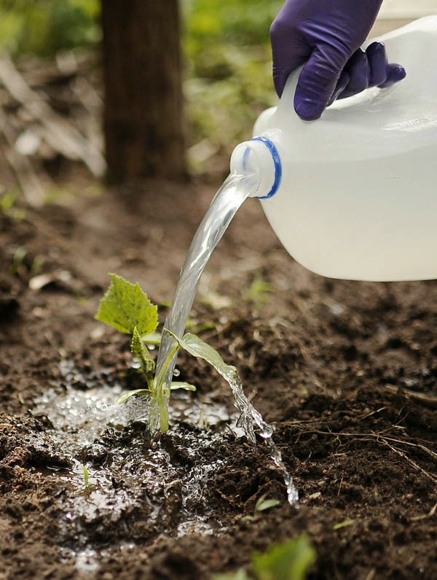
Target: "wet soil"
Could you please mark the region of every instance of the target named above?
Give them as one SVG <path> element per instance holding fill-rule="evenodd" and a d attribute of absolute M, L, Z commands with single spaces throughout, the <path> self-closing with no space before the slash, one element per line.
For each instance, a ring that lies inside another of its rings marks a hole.
<path fill-rule="evenodd" d="M 170 432 L 151 438 L 135 404 L 124 410 L 114 404 L 121 391 L 142 386 L 131 364 L 128 339 L 92 319 L 112 271 L 139 282 L 165 316 L 189 242 L 214 193 L 215 185 L 198 182 L 179 185 L 151 181 L 141 186 L 97 193 L 87 183 L 70 201 L 19 214 L 0 214 L 0 579 L 208 580 L 216 573 L 250 566 L 251 553 L 306 531 L 318 552 L 309 576 L 310 580 L 437 579 L 437 282 L 384 284 L 335 281 L 313 275 L 294 262 L 283 250 L 268 225 L 256 200 L 246 201 L 205 270 L 189 326 L 219 350 L 226 361 L 238 367 L 251 402 L 276 429 L 275 440 L 300 492 L 299 510 L 288 505 L 282 475 L 271 462 L 261 440 L 254 447 L 235 431 L 236 417 L 228 387 L 209 367 L 182 354 L 179 359 L 180 379 L 197 384 L 197 392 L 174 397 Z M 280 500 L 279 505 L 254 516 L 255 502 L 263 495 Z"/>

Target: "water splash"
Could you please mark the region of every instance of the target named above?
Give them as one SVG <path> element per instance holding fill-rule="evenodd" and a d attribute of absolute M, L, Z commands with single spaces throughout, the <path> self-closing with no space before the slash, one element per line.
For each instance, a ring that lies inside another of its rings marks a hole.
<path fill-rule="evenodd" d="M 254 443 L 256 443 L 255 425 L 258 429 L 258 434 L 265 442 L 269 449 L 271 458 L 282 473 L 287 493 L 288 502 L 295 507 L 299 507 L 299 495 L 292 478 L 284 463 L 280 452 L 273 439 L 274 428 L 265 421 L 262 416 L 253 406 L 247 398 L 244 392 L 241 380 L 237 372 L 230 376 L 222 375 L 227 381 L 235 397 L 235 405 L 240 414 L 237 426 L 242 428 L 247 438 Z"/>
<path fill-rule="evenodd" d="M 256 183 L 246 175 L 231 174 L 224 183 L 216 195 L 198 229 L 190 246 L 164 327 L 178 337 L 183 335 L 202 273 L 213 252 L 236 213 L 246 199 L 255 191 Z M 278 448 L 272 440 L 273 428 L 264 421 L 261 415 L 253 406 L 244 393 L 241 380 L 236 369 L 232 366 L 234 370 L 230 373 L 220 373 L 228 382 L 234 395 L 236 407 L 241 415 L 237 426 L 242 428 L 247 438 L 254 443 L 256 442 L 255 425 L 259 431 L 259 435 L 269 447 L 273 462 L 282 471 L 290 505 L 298 507 L 298 493 L 286 468 Z M 156 377 L 162 376 L 161 393 L 166 399 L 167 406 L 170 393 L 170 389 L 176 363 L 176 354 L 171 360 L 171 353 L 176 343 L 175 339 L 164 330 L 157 360 Z M 160 410 L 157 405 L 152 403 L 150 415 L 150 426 L 152 430 L 158 430 Z"/>

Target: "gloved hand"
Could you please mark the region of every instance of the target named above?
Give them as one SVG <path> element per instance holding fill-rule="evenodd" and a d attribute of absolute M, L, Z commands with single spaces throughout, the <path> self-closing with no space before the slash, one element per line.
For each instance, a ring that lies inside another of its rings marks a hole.
<path fill-rule="evenodd" d="M 271 27 L 271 40 L 273 55 L 273 75 L 277 94 L 281 95 L 290 72 L 304 64 L 298 81 L 294 102 L 296 112 L 303 120 L 314 120 L 320 117 L 326 107 L 336 99 L 353 95 L 371 86 L 386 87 L 405 77 L 405 71 L 401 66 L 388 64 L 384 46 L 380 43 L 372 43 L 365 52 L 359 48 L 366 38 L 378 14 L 382 0 L 287 0 Z"/>

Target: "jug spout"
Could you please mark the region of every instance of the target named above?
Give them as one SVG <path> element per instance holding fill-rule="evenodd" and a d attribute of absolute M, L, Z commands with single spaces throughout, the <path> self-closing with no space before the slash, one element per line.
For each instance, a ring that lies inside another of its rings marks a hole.
<path fill-rule="evenodd" d="M 282 162 L 276 145 L 268 138 L 264 136 L 259 136 L 238 145 L 234 150 L 232 154 L 230 164 L 231 172 L 242 176 L 249 181 L 252 192 L 249 197 L 256 197 L 260 199 L 267 199 L 272 197 L 277 192 L 281 182 L 282 176 Z"/>

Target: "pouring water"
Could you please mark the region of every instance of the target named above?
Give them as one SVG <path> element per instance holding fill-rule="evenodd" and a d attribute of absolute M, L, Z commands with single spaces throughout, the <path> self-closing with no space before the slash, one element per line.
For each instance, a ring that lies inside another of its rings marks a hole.
<path fill-rule="evenodd" d="M 214 198 L 191 243 L 180 277 L 169 313 L 163 327 L 178 337 L 182 337 L 192 306 L 201 275 L 212 253 L 238 210 L 246 199 L 255 192 L 259 185 L 256 173 L 248 172 L 244 174 L 233 172 L 227 179 Z M 235 398 L 235 405 L 240 413 L 239 425 L 243 430 L 247 438 L 254 443 L 256 442 L 256 431 L 267 444 L 273 461 L 283 473 L 289 504 L 298 506 L 298 493 L 282 460 L 280 452 L 272 440 L 273 428 L 264 421 L 261 415 L 253 406 L 244 393 L 240 378 L 236 372 L 223 377 L 228 381 Z M 164 331 L 157 361 L 156 376 L 163 376 L 160 387 L 168 405 L 169 395 L 176 362 L 176 355 L 168 362 L 176 342 L 170 333 Z M 156 430 L 159 426 L 160 409 L 156 405 L 152 405 L 149 418 L 151 430 Z"/>

